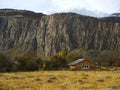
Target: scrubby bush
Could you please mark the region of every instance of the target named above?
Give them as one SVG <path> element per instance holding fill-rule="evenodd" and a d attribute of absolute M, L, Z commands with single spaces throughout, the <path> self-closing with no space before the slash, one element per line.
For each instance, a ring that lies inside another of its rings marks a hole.
<path fill-rule="evenodd" d="M 23 57 L 18 57 L 16 61 L 18 62 L 17 65 L 18 72 L 19 71 L 32 71 L 40 69 L 39 68 L 39 63 L 40 63 L 39 59 L 32 58 L 29 56 L 21 56 Z"/>
<path fill-rule="evenodd" d="M 7 58 L 4 54 L 0 53 L 0 72 L 7 72 L 12 71 L 12 65 L 13 65 L 12 61 L 9 60 L 9 58 Z"/>
<path fill-rule="evenodd" d="M 44 61 L 43 65 L 44 64 L 45 65 L 44 68 L 46 70 L 56 70 L 63 69 L 67 68 L 67 64 L 66 59 L 67 53 L 66 49 L 62 49 L 61 51 L 56 54 L 52 57 L 51 56 L 50 60 Z"/>

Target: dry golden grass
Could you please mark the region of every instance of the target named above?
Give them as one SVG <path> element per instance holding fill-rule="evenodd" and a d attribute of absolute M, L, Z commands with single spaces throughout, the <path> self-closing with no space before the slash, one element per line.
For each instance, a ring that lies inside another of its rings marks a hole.
<path fill-rule="evenodd" d="M 30 72 L 26 72 L 8 73 L 0 73 L 0 90 L 120 90 L 120 70 L 116 71 L 42 71 Z"/>

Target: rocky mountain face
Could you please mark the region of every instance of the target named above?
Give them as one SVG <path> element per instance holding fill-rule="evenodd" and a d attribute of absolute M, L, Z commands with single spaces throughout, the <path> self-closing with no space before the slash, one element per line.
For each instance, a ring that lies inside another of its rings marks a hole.
<path fill-rule="evenodd" d="M 120 13 L 114 13 L 110 15 L 117 17 L 120 17 Z"/>
<path fill-rule="evenodd" d="M 69 51 L 73 50 L 77 48 L 83 48 L 88 50 L 91 49 L 102 51 L 103 50 L 120 50 L 120 22 L 110 22 L 103 19 L 101 19 L 85 16 L 80 15 L 73 13 L 62 13 L 49 15 L 45 15 L 41 13 L 35 13 L 30 11 L 20 10 L 5 9 L 1 9 L 0 12 L 0 51 L 3 52 L 8 52 L 8 50 L 11 54 L 13 52 L 17 53 L 18 51 L 17 50 L 19 49 L 19 52 L 22 53 L 29 51 L 35 51 L 37 55 L 41 54 L 47 57 L 47 56 L 51 56 L 62 49 L 65 48 Z"/>

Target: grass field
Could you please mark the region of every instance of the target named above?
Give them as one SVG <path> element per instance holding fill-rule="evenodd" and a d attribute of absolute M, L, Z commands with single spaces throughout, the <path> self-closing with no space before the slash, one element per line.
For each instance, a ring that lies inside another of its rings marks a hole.
<path fill-rule="evenodd" d="M 116 70 L 118 71 L 43 71 L 29 72 L 25 72 L 7 73 L 0 73 L 0 90 L 120 90 L 120 70 Z"/>

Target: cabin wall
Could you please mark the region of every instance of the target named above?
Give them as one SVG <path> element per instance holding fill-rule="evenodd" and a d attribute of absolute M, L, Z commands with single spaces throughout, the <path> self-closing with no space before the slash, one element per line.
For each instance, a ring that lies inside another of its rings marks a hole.
<path fill-rule="evenodd" d="M 76 68 L 75 66 L 70 66 L 71 71 L 72 70 Z"/>
<path fill-rule="evenodd" d="M 75 65 L 75 68 L 81 68 L 82 65 L 89 65 L 90 68 L 88 69 L 96 69 L 96 65 L 93 63 L 88 61 L 84 61 L 82 62 L 81 62 Z"/>

